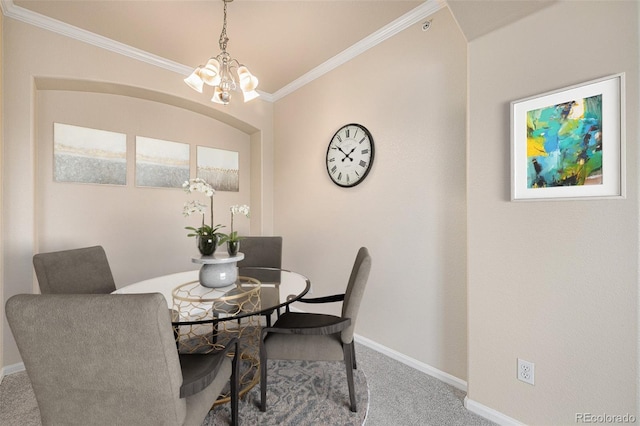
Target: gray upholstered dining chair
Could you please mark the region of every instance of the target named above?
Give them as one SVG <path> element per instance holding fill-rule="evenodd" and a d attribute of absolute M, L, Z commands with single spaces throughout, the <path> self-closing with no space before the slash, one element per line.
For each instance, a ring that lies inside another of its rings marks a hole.
<path fill-rule="evenodd" d="M 272 327 L 263 328 L 260 344 L 261 397 L 260 410 L 266 411 L 267 359 L 296 360 L 343 361 L 345 365 L 351 406 L 351 411 L 357 411 L 353 376 L 353 369 L 357 368 L 355 355 L 354 330 L 359 308 L 371 268 L 371 258 L 367 248 L 363 247 L 358 250 L 345 293 L 331 296 L 307 299 L 303 298 L 300 302 L 314 303 L 343 302 L 341 316 L 322 314 L 293 312 L 285 311 Z"/>
<path fill-rule="evenodd" d="M 37 254 L 33 256 L 33 263 L 40 288 L 42 294 L 107 294 L 113 292 L 116 288 L 109 264 L 103 247 L 99 246 L 90 247 Z"/>
<path fill-rule="evenodd" d="M 249 236 L 241 238 L 240 245 L 240 251 L 244 254 L 245 258 L 236 265 L 239 267 L 267 267 L 280 269 L 282 265 L 282 250 L 283 240 L 281 236 Z M 264 300 L 266 304 L 273 306 L 277 305 L 279 301 L 279 288 L 263 287 L 261 290 L 261 300 Z M 274 309 L 264 313 L 267 327 L 271 326 L 271 319 Z M 264 271 L 266 280 L 270 278 L 269 273 L 274 271 Z M 277 316 L 281 315 L 278 309 Z"/>
<path fill-rule="evenodd" d="M 231 423 L 236 425 L 238 418 L 237 340 L 233 339 L 225 350 L 212 354 L 178 354 L 166 300 L 160 293 L 109 295 L 68 294 L 64 295 L 15 295 L 6 302 L 6 314 L 34 391 L 43 425 L 200 425 L 231 377 Z"/>
<path fill-rule="evenodd" d="M 247 236 L 240 239 L 240 251 L 245 254 L 245 258 L 237 264 L 240 267 L 266 267 L 281 268 L 282 262 L 282 250 L 283 240 L 281 236 Z"/>

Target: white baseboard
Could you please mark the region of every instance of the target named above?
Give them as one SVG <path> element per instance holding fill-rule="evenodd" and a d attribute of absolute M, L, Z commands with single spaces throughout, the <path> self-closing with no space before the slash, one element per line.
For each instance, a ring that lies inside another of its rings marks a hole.
<path fill-rule="evenodd" d="M 416 360 L 394 350 L 384 346 L 367 338 L 356 334 L 354 338 L 356 342 L 368 347 L 387 356 L 452 386 L 467 393 L 467 382 L 440 370 L 427 364 Z M 464 403 L 465 408 L 471 412 L 496 423 L 502 426 L 524 426 L 522 423 L 495 410 L 472 400 L 465 396 Z"/>
<path fill-rule="evenodd" d="M 464 405 L 466 409 L 499 425 L 504 426 L 523 426 L 524 424 L 516 420 L 497 411 L 482 404 L 465 397 L 464 401 Z"/>
<path fill-rule="evenodd" d="M 356 334 L 355 337 L 356 342 L 368 347 L 387 356 L 435 378 L 456 388 L 467 392 L 467 382 L 454 376 L 440 370 L 425 363 L 416 360 L 394 350 L 373 341 L 367 338 Z"/>
<path fill-rule="evenodd" d="M 24 364 L 22 363 L 17 363 L 19 364 L 15 364 L 7 366 L 6 366 L 0 369 L 0 383 L 6 375 L 8 375 L 16 373 L 25 370 Z"/>

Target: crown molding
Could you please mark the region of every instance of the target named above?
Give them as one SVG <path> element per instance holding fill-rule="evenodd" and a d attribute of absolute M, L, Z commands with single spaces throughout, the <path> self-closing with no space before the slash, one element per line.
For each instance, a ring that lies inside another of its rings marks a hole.
<path fill-rule="evenodd" d="M 80 41 L 87 43 L 124 56 L 186 76 L 192 72 L 192 67 L 178 63 L 150 53 L 48 17 L 15 5 L 12 0 L 0 0 L 0 8 L 5 16 Z M 447 5 L 445 0 L 427 0 L 422 4 L 384 27 L 368 36 L 272 94 L 259 91 L 260 99 L 269 102 L 274 102 L 284 97 L 352 59 L 423 19 L 428 17 Z"/>
<path fill-rule="evenodd" d="M 414 24 L 430 16 L 447 5 L 445 0 L 428 0 L 384 27 L 361 40 L 285 86 L 277 91 L 273 94 L 274 102 L 284 97 L 336 68 L 384 41 L 390 38 Z"/>
<path fill-rule="evenodd" d="M 186 76 L 190 74 L 193 70 L 192 68 L 133 47 L 54 19 L 15 5 L 12 0 L 0 0 L 2 11 L 5 16 L 12 18 L 37 27 L 102 48 L 109 51 L 116 53 Z"/>

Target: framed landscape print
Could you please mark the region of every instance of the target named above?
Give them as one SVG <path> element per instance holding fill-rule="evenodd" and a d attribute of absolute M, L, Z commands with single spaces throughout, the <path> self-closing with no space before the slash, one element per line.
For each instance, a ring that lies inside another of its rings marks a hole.
<path fill-rule="evenodd" d="M 512 200 L 603 198 L 625 197 L 624 136 L 624 73 L 611 76 L 511 103 L 511 148 Z"/>
<path fill-rule="evenodd" d="M 197 177 L 203 179 L 214 187 L 215 191 L 224 191 L 239 192 L 239 171 L 238 152 L 200 146 L 197 146 Z"/>
<path fill-rule="evenodd" d="M 182 188 L 182 184 L 189 179 L 190 155 L 190 145 L 188 144 L 137 136 L 136 139 L 136 185 L 150 187 Z"/>
<path fill-rule="evenodd" d="M 126 134 L 59 123 L 54 123 L 54 182 L 67 182 L 114 185 L 126 185 L 126 174 L 127 170 L 126 155 Z"/>

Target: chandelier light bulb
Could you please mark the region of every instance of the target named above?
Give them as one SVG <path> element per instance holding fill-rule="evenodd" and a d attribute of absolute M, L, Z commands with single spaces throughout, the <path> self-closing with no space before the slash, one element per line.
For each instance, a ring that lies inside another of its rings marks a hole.
<path fill-rule="evenodd" d="M 214 89 L 214 93 L 212 98 L 211 99 L 212 102 L 225 105 L 224 104 L 224 101 L 223 103 L 221 96 L 222 92 L 221 88 L 217 86 Z"/>
<path fill-rule="evenodd" d="M 198 66 L 191 75 L 184 79 L 185 83 L 191 87 L 191 88 L 200 93 L 203 93 L 203 88 L 204 82 L 200 75 L 202 67 Z"/>
<path fill-rule="evenodd" d="M 247 91 L 243 92 L 244 100 L 245 103 L 250 101 L 260 96 L 258 92 L 254 90 L 252 91 Z"/>
<path fill-rule="evenodd" d="M 200 73 L 201 77 L 206 84 L 213 86 L 217 84 L 216 79 L 219 81 L 220 63 L 216 58 L 211 58 L 207 63 L 204 68 L 201 69 Z"/>
<path fill-rule="evenodd" d="M 219 87 L 221 86 L 216 86 L 214 89 L 214 94 L 211 100 L 212 102 L 217 103 L 222 105 L 226 105 L 229 103 L 230 97 L 231 97 L 229 92 L 224 90 Z"/>
<path fill-rule="evenodd" d="M 237 70 L 240 85 L 242 92 L 250 92 L 255 90 L 258 84 L 258 79 L 250 73 L 246 66 L 240 66 Z"/>

